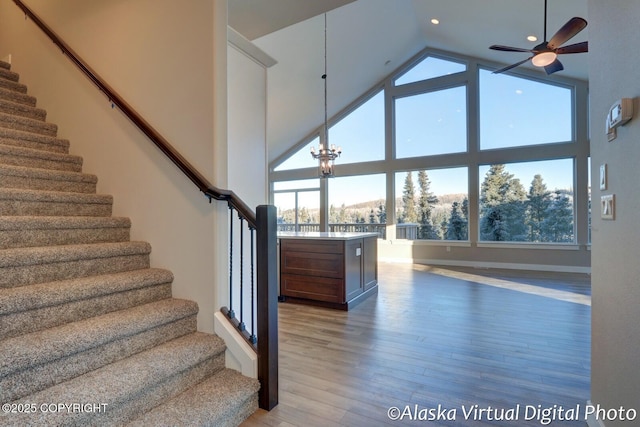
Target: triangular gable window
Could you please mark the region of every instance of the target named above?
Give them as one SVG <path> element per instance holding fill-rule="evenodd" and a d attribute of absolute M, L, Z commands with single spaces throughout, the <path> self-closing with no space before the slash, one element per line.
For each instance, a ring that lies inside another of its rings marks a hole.
<path fill-rule="evenodd" d="M 456 73 L 466 71 L 466 65 L 462 63 L 431 57 L 427 57 L 400 76 L 395 81 L 396 86 L 415 82 L 434 78 Z"/>

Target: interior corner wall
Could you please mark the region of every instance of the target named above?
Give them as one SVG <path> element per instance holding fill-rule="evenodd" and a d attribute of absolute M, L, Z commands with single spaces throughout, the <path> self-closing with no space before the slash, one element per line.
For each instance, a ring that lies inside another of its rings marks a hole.
<path fill-rule="evenodd" d="M 592 204 L 594 211 L 592 218 L 592 337 L 591 402 L 608 409 L 631 408 L 640 412 L 640 371 L 638 367 L 640 348 L 640 265 L 638 258 L 640 250 L 640 199 L 638 188 L 640 181 L 638 162 L 640 158 L 640 81 L 638 77 L 640 34 L 637 27 L 640 20 L 640 3 L 611 0 L 589 0 L 589 63 L 592 176 Z M 619 98 L 634 98 L 634 119 L 626 125 L 618 129 L 618 138 L 608 143 L 605 133 L 605 119 L 611 105 Z M 600 219 L 600 200 L 602 195 L 615 195 L 615 220 Z M 638 425 L 638 419 L 632 422 L 616 419 L 599 421 L 607 427 Z M 599 190 L 599 168 L 606 163 L 608 173 L 606 190 Z"/>
<path fill-rule="evenodd" d="M 59 125 L 59 137 L 69 139 L 72 153 L 84 157 L 84 171 L 98 175 L 98 192 L 114 195 L 114 215 L 131 217 L 132 221 L 132 239 L 148 241 L 152 246 L 151 265 L 167 269 L 174 273 L 173 293 L 175 297 L 194 300 L 199 303 L 198 329 L 212 332 L 214 313 L 218 307 L 215 276 L 212 272 L 218 250 L 226 244 L 226 239 L 216 240 L 215 209 L 189 180 L 89 82 L 46 36 L 9 0 L 0 4 L 0 57 L 12 54 L 12 67 L 48 114 L 47 121 Z M 226 46 L 226 5 L 220 9 L 223 2 L 158 0 L 99 1 L 72 0 L 25 0 L 27 4 L 136 110 L 209 179 L 214 180 L 214 145 L 225 144 L 226 98 L 216 106 L 215 69 L 226 69 L 226 51 L 214 60 L 214 39 L 223 38 Z M 214 24 L 219 9 L 223 14 L 224 27 Z"/>
<path fill-rule="evenodd" d="M 267 179 L 266 104 L 266 78 L 267 72 L 265 67 L 254 60 L 245 52 L 234 46 L 229 46 L 228 51 L 228 137 L 229 187 L 254 210 L 259 205 L 267 203 L 268 199 Z"/>

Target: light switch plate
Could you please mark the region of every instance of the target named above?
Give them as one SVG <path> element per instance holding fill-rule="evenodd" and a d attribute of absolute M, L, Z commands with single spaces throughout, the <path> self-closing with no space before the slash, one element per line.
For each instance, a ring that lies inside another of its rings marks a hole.
<path fill-rule="evenodd" d="M 600 166 L 600 190 L 606 190 L 608 185 L 607 182 L 607 164 L 605 163 Z"/>
<path fill-rule="evenodd" d="M 611 194 L 612 195 L 605 195 L 601 196 L 601 218 L 607 220 L 615 220 L 615 195 Z"/>

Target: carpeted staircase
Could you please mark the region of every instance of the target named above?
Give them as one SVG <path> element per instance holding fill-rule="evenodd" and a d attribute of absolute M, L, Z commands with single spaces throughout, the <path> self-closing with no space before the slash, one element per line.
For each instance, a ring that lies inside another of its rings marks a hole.
<path fill-rule="evenodd" d="M 96 194 L 96 176 L 82 173 L 82 158 L 68 154 L 69 142 L 57 138 L 57 126 L 46 122 L 46 112 L 36 107 L 36 99 L 26 94 L 27 88 L 5 62 L 0 62 L 0 404 L 4 404 L 0 413 L 0 426 L 54 425 L 219 426 L 238 425 L 257 409 L 258 382 L 224 368 L 224 343 L 219 337 L 196 331 L 197 303 L 171 298 L 172 273 L 168 271 L 149 267 L 149 243 L 129 241 L 130 219 L 112 217 L 112 196 Z"/>

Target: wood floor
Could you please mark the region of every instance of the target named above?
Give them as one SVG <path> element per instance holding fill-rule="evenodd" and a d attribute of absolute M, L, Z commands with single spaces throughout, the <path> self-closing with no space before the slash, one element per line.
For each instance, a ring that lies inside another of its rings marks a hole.
<path fill-rule="evenodd" d="M 541 276 L 487 271 L 437 268 L 415 265 L 379 264 L 379 293 L 348 312 L 284 303 L 279 304 L 280 357 L 279 378 L 280 404 L 270 412 L 260 410 L 247 420 L 242 426 L 398 426 L 402 425 L 441 426 L 586 426 L 584 412 L 590 386 L 590 282 L 587 276 L 554 274 Z M 403 414 L 402 420 L 391 420 L 388 414 L 393 406 Z M 552 423 L 544 423 L 545 409 Z"/>

